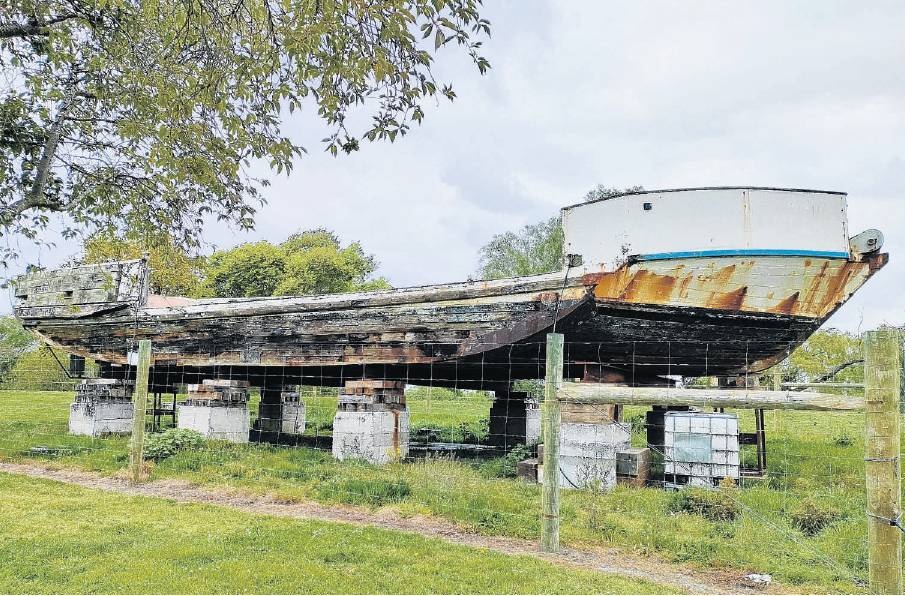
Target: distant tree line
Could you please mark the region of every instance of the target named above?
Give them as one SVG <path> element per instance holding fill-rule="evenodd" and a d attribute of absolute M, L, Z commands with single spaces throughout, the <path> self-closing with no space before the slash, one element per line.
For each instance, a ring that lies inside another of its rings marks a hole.
<path fill-rule="evenodd" d="M 249 297 L 338 293 L 390 288 L 389 283 L 383 277 L 374 277 L 379 264 L 374 256 L 365 252 L 361 244 L 356 242 L 343 246 L 337 234 L 325 229 L 314 229 L 293 234 L 283 242 L 276 244 L 266 241 L 242 244 L 232 249 L 215 251 L 211 256 L 191 255 L 166 232 L 151 233 L 145 230 L 134 230 L 121 234 L 110 231 L 94 235 L 86 242 L 84 254 L 78 261 L 82 263 L 91 263 L 139 258 L 147 253 L 151 270 L 151 293 L 197 297 Z"/>
<path fill-rule="evenodd" d="M 483 279 L 497 279 L 540 274 L 563 270 L 564 266 L 563 244 L 564 240 L 560 215 L 537 223 L 527 225 L 517 231 L 511 231 L 495 235 L 480 251 L 479 276 Z M 584 196 L 584 201 L 588 202 L 612 197 L 620 194 L 643 191 L 643 186 L 633 186 L 622 189 L 608 187 L 599 184 Z"/>

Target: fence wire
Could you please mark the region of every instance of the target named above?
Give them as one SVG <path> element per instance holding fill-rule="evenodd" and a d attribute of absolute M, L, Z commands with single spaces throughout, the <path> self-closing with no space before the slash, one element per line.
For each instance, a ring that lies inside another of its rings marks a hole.
<path fill-rule="evenodd" d="M 545 347 L 542 339 L 517 345 L 487 343 L 474 347 L 468 358 L 453 358 L 459 343 L 423 345 L 419 363 L 362 364 L 374 355 L 368 341 L 304 346 L 305 364 L 248 349 L 232 352 L 213 340 L 180 347 L 180 358 L 155 350 L 148 404 L 146 450 L 153 479 L 171 477 L 265 493 L 289 502 L 308 500 L 394 509 L 405 515 L 432 514 L 480 532 L 536 540 L 540 531 L 541 410 Z M 770 575 L 787 585 L 849 591 L 865 586 L 867 571 L 864 471 L 863 414 L 843 413 L 563 404 L 561 432 L 562 537 L 565 544 L 624 547 L 670 560 Z M 5 461 L 41 461 L 115 473 L 127 465 L 135 346 L 131 338 L 110 337 L 96 348 L 103 358 L 72 359 L 64 352 L 31 341 L 0 352 L 0 458 Z M 799 348 L 755 341 L 696 342 L 565 343 L 565 377 L 571 380 L 637 386 L 773 388 L 777 383 L 807 383 L 830 380 L 844 386 L 821 391 L 859 395 L 864 378 L 858 337 L 830 333 Z M 290 330 L 285 331 L 284 353 L 294 353 Z"/>

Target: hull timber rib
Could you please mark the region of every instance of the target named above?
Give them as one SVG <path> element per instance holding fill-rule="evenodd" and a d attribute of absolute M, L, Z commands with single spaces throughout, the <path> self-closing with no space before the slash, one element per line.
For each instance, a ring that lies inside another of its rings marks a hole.
<path fill-rule="evenodd" d="M 575 216 L 566 214 L 567 248 L 579 246 L 593 263 L 581 270 L 502 280 L 469 282 L 340 295 L 221 299 L 194 299 L 148 295 L 148 266 L 139 260 L 85 266 L 27 275 L 16 284 L 16 315 L 46 342 L 67 352 L 117 366 L 124 371 L 137 340 L 152 339 L 154 350 L 154 382 L 161 385 L 191 382 L 206 376 L 242 376 L 260 384 L 275 376 L 287 383 L 338 385 L 351 378 L 372 377 L 459 387 L 500 387 L 520 378 L 541 378 L 544 373 L 544 335 L 554 328 L 566 336 L 566 376 L 583 378 L 597 370 L 618 371 L 624 379 L 642 383 L 663 375 L 729 375 L 760 371 L 776 363 L 806 339 L 889 259 L 886 254 L 804 249 L 733 249 L 682 251 L 647 250 L 640 241 L 632 246 L 639 254 L 626 253 L 623 232 L 620 261 L 610 267 L 598 244 L 569 231 Z M 659 204 L 646 193 L 623 199 Z M 758 195 L 741 194 L 751 213 Z M 839 195 L 825 192 L 821 201 L 837 201 Z M 772 200 L 774 190 L 759 190 Z"/>

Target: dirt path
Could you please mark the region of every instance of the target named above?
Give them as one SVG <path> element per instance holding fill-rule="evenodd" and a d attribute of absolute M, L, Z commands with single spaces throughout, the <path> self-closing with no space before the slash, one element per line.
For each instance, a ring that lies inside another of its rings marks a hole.
<path fill-rule="evenodd" d="M 0 463 L 0 471 L 63 482 L 84 487 L 126 494 L 170 499 L 182 503 L 200 503 L 226 507 L 251 513 L 301 519 L 313 519 L 369 526 L 418 534 L 454 543 L 516 555 L 530 555 L 558 564 L 565 564 L 670 585 L 687 592 L 701 594 L 755 593 L 741 583 L 742 573 L 694 571 L 647 556 L 642 559 L 614 549 L 577 550 L 568 548 L 556 555 L 540 553 L 536 543 L 520 539 L 483 535 L 465 531 L 451 523 L 432 517 L 421 516 L 403 517 L 391 511 L 344 506 L 327 506 L 311 502 L 297 503 L 284 503 L 269 497 L 234 491 L 201 487 L 179 480 L 157 480 L 134 486 L 124 479 L 71 469 L 56 469 L 32 464 Z M 774 592 L 779 588 L 774 584 L 769 591 Z"/>

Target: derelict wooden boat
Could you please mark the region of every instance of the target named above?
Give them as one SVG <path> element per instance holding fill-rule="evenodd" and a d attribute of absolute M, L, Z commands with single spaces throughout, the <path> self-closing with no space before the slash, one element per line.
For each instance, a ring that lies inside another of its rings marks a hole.
<path fill-rule="evenodd" d="M 344 380 L 367 377 L 467 388 L 499 388 L 517 379 L 543 377 L 545 334 L 554 329 L 566 335 L 566 376 L 589 376 L 643 383 L 664 375 L 732 375 L 760 371 L 780 360 L 803 341 L 888 261 L 879 251 L 883 236 L 874 230 L 848 238 L 845 193 L 765 188 L 705 188 L 632 193 L 563 209 L 566 252 L 584 264 L 557 273 L 491 281 L 477 281 L 341 295 L 223 299 L 194 299 L 148 295 L 148 266 L 140 259 L 28 274 L 15 285 L 15 315 L 46 342 L 73 354 L 108 363 L 106 375 L 127 364 L 138 339 L 153 340 L 154 382 L 165 386 L 212 376 L 250 378 L 255 385 L 271 382 L 340 385 Z"/>

